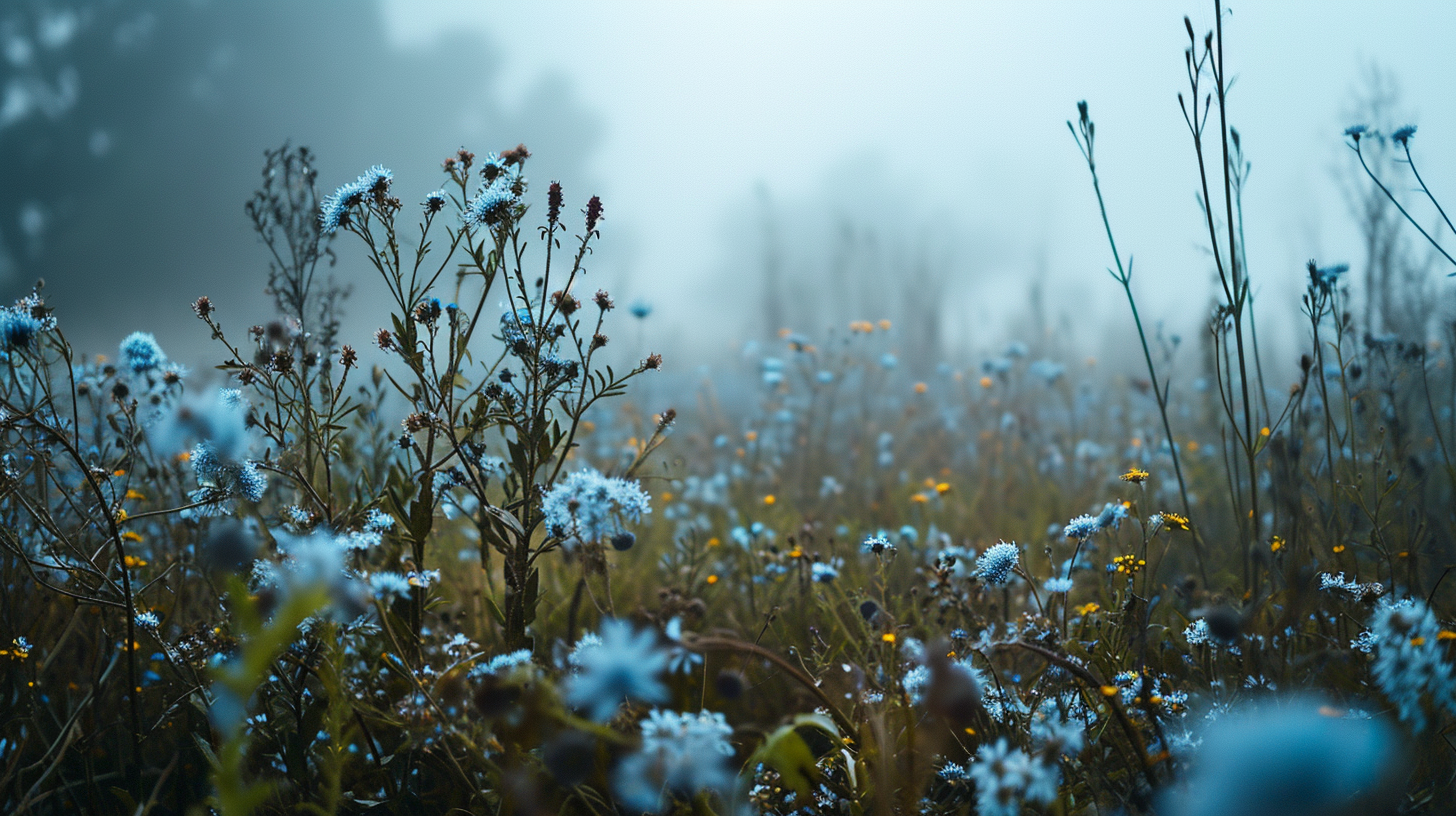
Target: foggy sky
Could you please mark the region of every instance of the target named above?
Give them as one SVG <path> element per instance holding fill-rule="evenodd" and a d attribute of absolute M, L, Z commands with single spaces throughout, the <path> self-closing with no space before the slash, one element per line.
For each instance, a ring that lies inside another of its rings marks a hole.
<path fill-rule="evenodd" d="M 438 160 L 462 143 L 482 152 L 527 142 L 536 154 L 527 170 L 539 184 L 559 177 L 573 202 L 601 193 L 608 215 L 589 285 L 606 285 L 623 302 L 647 297 L 656 309 L 643 328 L 644 345 L 710 352 L 734 347 L 766 326 L 758 280 L 765 222 L 775 223 L 787 264 L 819 275 L 839 224 L 859 224 L 947 279 L 939 313 L 950 354 L 979 353 L 1022 331 L 1029 282 L 1041 274 L 1048 310 L 1094 346 L 1126 321 L 1085 169 L 1064 123 L 1086 98 L 1098 125 L 1099 170 L 1122 251 L 1134 255 L 1145 314 L 1195 331 L 1209 298 L 1209 265 L 1194 197 L 1196 169 L 1175 97 L 1185 86 L 1183 13 L 1200 33 L 1212 26 L 1210 3 L 480 3 L 467 0 L 226 4 L 156 0 L 151 52 L 144 58 L 93 49 L 71 59 L 59 48 L 40 72 L 58 87 L 68 61 L 83 60 L 76 111 L 0 128 L 0 219 L 10 263 L 3 293 L 17 297 L 38 270 L 70 336 L 82 349 L 106 351 L 134 328 L 151 328 L 183 360 L 207 345 L 185 305 L 200 293 L 235 304 L 238 327 L 267 318 L 261 290 L 266 259 L 242 216 L 264 149 L 290 139 L 318 150 L 325 191 L 377 161 L 393 167 L 402 199 L 439 187 Z M 1398 80 L 1424 174 L 1440 192 L 1456 197 L 1456 112 L 1450 103 L 1456 4 L 1234 3 L 1225 21 L 1227 63 L 1237 76 L 1230 112 L 1255 168 L 1245 202 L 1249 263 L 1270 335 L 1295 331 L 1304 260 L 1358 261 L 1358 250 L 1333 172 L 1348 160 L 1341 135 L 1363 72 L 1377 63 Z M 357 283 L 348 329 L 359 346 L 383 319 L 369 272 L 346 253 L 337 273 Z M 17 227 L 34 201 L 46 215 L 46 229 L 32 248 Z M 870 281 L 855 284 L 866 311 L 888 298 Z M 129 22 L 104 2 L 97 27 Z M 12 61 L 0 67 L 0 86 L 26 73 Z"/>

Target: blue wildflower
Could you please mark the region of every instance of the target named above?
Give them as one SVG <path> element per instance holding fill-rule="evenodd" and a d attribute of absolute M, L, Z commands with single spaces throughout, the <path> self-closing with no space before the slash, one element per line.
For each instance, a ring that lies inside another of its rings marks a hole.
<path fill-rule="evenodd" d="M 123 366 L 136 373 L 142 373 L 156 369 L 166 362 L 166 357 L 152 333 L 137 331 L 127 336 L 119 346 L 119 357 Z"/>
<path fill-rule="evenodd" d="M 1128 517 L 1128 506 L 1121 502 L 1108 502 L 1097 518 L 1097 524 L 1099 529 L 1111 528 L 1115 530 L 1119 528 L 1121 521 Z"/>
<path fill-rule="evenodd" d="M 593 721 L 602 722 L 610 719 L 625 698 L 654 704 L 668 700 L 668 691 L 659 678 L 668 663 L 668 653 L 658 646 L 657 634 L 651 630 L 634 631 L 632 624 L 626 621 L 610 619 L 602 623 L 597 643 L 584 647 L 580 641 L 571 659 L 579 672 L 567 678 L 563 685 L 565 701 L 573 707 L 584 710 Z"/>
<path fill-rule="evenodd" d="M 1055 766 L 1047 765 L 1040 759 L 1034 760 L 1020 749 L 1011 747 L 1003 736 L 994 744 L 982 744 L 968 770 L 968 774 L 976 786 L 978 816 L 1018 816 L 1022 811 L 1023 802 L 1047 804 L 1056 799 L 1059 783 L 1059 771 Z"/>
<path fill-rule="evenodd" d="M 633 302 L 629 308 L 630 313 L 635 317 L 639 319 L 644 319 L 650 315 L 653 309 L 652 305 L 647 301 L 642 299 L 638 299 Z"/>
<path fill-rule="evenodd" d="M 623 531 L 623 522 L 638 522 L 642 515 L 651 512 L 650 499 L 634 482 L 605 476 L 589 467 L 570 475 L 548 492 L 541 505 L 548 534 L 570 544 L 604 540 Z"/>
<path fill-rule="evenodd" d="M 1357 143 L 1361 137 L 1368 131 L 1368 126 L 1361 124 L 1358 124 L 1347 127 L 1344 132 L 1344 135 L 1353 138 Z"/>
<path fill-rule="evenodd" d="M 1342 276 L 1349 270 L 1349 264 L 1340 264 L 1324 267 L 1316 267 L 1312 261 L 1308 266 L 1309 273 L 1313 284 L 1320 289 L 1328 290 L 1334 287 Z"/>
<path fill-rule="evenodd" d="M 532 661 L 532 652 L 528 649 L 521 649 L 495 656 L 486 663 L 471 672 L 474 677 L 483 674 L 502 675 L 520 666 L 530 666 Z"/>
<path fill-rule="evenodd" d="M 1402 145 L 1407 145 L 1408 141 L 1415 133 L 1417 128 L 1413 125 L 1406 125 L 1396 130 L 1391 136 L 1392 140 Z"/>
<path fill-rule="evenodd" d="M 229 508 L 228 501 L 241 497 L 252 502 L 261 501 L 267 485 L 267 478 L 252 461 L 233 462 L 220 457 L 216 448 L 209 442 L 204 441 L 196 445 L 191 452 L 190 463 L 200 487 L 189 494 L 189 501 L 194 504 L 206 504 L 208 507 L 194 508 L 190 511 L 200 515 L 211 515 L 226 512 Z"/>
<path fill-rule="evenodd" d="M 689 649 L 681 643 L 682 635 L 681 619 L 675 616 L 667 625 L 664 630 L 664 634 L 672 644 L 669 649 L 669 655 L 667 668 L 669 673 L 676 674 L 690 674 L 697 666 L 702 665 L 704 659 L 702 655 Z"/>
<path fill-rule="evenodd" d="M 1028 368 L 1029 373 L 1041 379 L 1048 385 L 1054 384 L 1065 372 L 1065 366 L 1048 359 L 1041 359 L 1031 364 Z"/>
<path fill-rule="evenodd" d="M 839 577 L 839 571 L 834 565 L 822 562 L 815 562 L 811 568 L 811 576 L 813 581 L 824 583 L 831 583 Z"/>
<path fill-rule="evenodd" d="M 447 199 L 443 190 L 438 190 L 427 194 L 422 204 L 426 214 L 432 214 L 440 212 L 445 206 Z"/>
<path fill-rule="evenodd" d="M 1044 584 L 1045 591 L 1056 594 L 1064 594 L 1071 591 L 1075 583 L 1069 578 L 1054 578 L 1048 578 Z"/>
<path fill-rule="evenodd" d="M 895 548 L 886 537 L 879 535 L 866 537 L 861 544 L 861 551 L 864 553 L 871 553 L 878 555 L 888 551 L 893 551 Z"/>
<path fill-rule="evenodd" d="M 467 203 L 462 216 L 467 225 L 494 227 L 506 221 L 519 201 L 515 176 L 507 174 L 496 177 L 495 181 L 478 190 L 476 197 Z"/>
<path fill-rule="evenodd" d="M 914 705 L 921 705 L 924 700 L 924 694 L 931 681 L 931 671 L 926 665 L 917 665 L 906 672 L 901 680 L 901 685 L 910 701 Z"/>
<path fill-rule="evenodd" d="M 1413 599 L 1384 605 L 1373 613 L 1369 628 L 1375 637 L 1375 659 L 1370 673 L 1381 691 L 1397 708 L 1400 720 L 1409 723 L 1414 731 L 1419 732 L 1425 729 L 1426 715 L 1421 701 L 1428 699 L 1433 707 L 1456 715 L 1456 679 L 1451 664 L 1445 660 L 1445 647 L 1439 639 L 1441 629 L 1433 613 L 1422 601 Z"/>
<path fill-rule="evenodd" d="M 0 348 L 6 351 L 30 346 L 35 337 L 42 332 L 54 329 L 57 321 L 45 310 L 43 302 L 37 294 L 31 294 L 17 301 L 13 306 L 0 308 Z"/>
<path fill-rule="evenodd" d="M 159 618 L 155 612 L 148 611 L 135 614 L 135 621 L 136 625 L 144 629 L 151 630 L 156 630 L 160 624 Z"/>
<path fill-rule="evenodd" d="M 1200 736 L 1199 756 L 1183 786 L 1171 786 L 1158 811 L 1173 816 L 1222 816 L 1229 813 L 1250 816 L 1314 816 L 1318 814 L 1394 812 L 1382 791 L 1391 773 L 1403 773 L 1404 759 L 1393 728 L 1381 720 L 1338 715 L 1324 700 L 1308 699 L 1262 705 L 1221 715 Z"/>
<path fill-rule="evenodd" d="M 1102 529 L 1102 525 L 1097 517 L 1084 514 L 1071 520 L 1064 529 L 1063 533 L 1065 537 L 1070 539 L 1085 540 L 1095 534 Z"/>
<path fill-rule="evenodd" d="M 977 560 L 975 575 L 988 585 L 995 586 L 1005 585 L 1010 579 L 1013 571 L 1017 566 L 1019 559 L 1019 550 L 1014 543 L 1000 542 L 986 550 Z"/>
<path fill-rule="evenodd" d="M 726 796 L 732 789 L 735 776 L 729 761 L 735 751 L 729 740 L 733 732 L 722 714 L 705 710 L 695 715 L 654 709 L 641 723 L 641 749 L 621 760 L 613 774 L 613 785 L 618 799 L 634 812 L 662 812 L 672 800 L 689 801 L 701 792 L 710 791 Z"/>
<path fill-rule="evenodd" d="M 371 587 L 376 594 L 389 598 L 406 597 L 411 594 L 411 587 L 406 577 L 396 572 L 384 571 L 371 574 L 368 579 Z"/>
<path fill-rule="evenodd" d="M 351 210 L 362 203 L 370 189 L 357 180 L 342 185 L 324 199 L 320 206 L 319 220 L 321 231 L 325 234 L 333 235 L 340 227 L 347 227 L 351 221 Z"/>
<path fill-rule="evenodd" d="M 375 195 L 382 195 L 388 192 L 393 180 L 393 172 L 381 165 L 376 164 L 372 166 L 362 174 L 356 181 L 366 192 Z"/>

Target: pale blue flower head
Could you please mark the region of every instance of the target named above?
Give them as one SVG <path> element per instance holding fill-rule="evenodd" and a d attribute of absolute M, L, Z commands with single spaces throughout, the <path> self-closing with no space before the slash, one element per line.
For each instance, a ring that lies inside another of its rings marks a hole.
<path fill-rule="evenodd" d="M 1084 540 L 1090 537 L 1103 528 L 1097 517 L 1084 514 L 1071 520 L 1064 529 L 1063 533 L 1066 538 Z"/>
<path fill-rule="evenodd" d="M 733 786 L 734 776 L 730 762 L 734 749 L 729 740 L 733 731 L 721 713 L 703 711 L 695 715 L 654 709 L 641 724 L 641 750 L 622 759 L 613 775 L 613 786 L 619 800 L 634 812 L 662 812 L 673 801 L 689 801 L 704 791 L 727 795 Z"/>
<path fill-rule="evenodd" d="M 589 467 L 570 475 L 548 492 L 541 505 L 548 534 L 570 544 L 604 540 L 624 531 L 624 524 L 638 522 L 642 515 L 651 512 L 649 496 L 634 482 L 605 476 Z"/>
<path fill-rule="evenodd" d="M 1007 584 L 1019 562 L 1019 551 L 1015 543 L 1000 542 L 986 550 L 977 560 L 975 575 L 988 585 L 999 586 Z"/>
<path fill-rule="evenodd" d="M 600 643 L 573 651 L 572 662 L 579 670 L 562 684 L 565 701 L 573 707 L 585 711 L 593 721 L 604 722 L 613 716 L 621 702 L 627 699 L 651 703 L 662 703 L 668 699 L 668 691 L 660 678 L 668 663 L 669 653 L 659 645 L 657 633 L 649 628 L 636 632 L 630 622 L 610 618 L 602 624 L 599 635 Z"/>
<path fill-rule="evenodd" d="M 119 349 L 119 358 L 124 367 L 136 373 L 142 373 L 155 370 L 165 363 L 167 359 L 152 333 L 137 331 L 127 336 L 121 343 Z"/>

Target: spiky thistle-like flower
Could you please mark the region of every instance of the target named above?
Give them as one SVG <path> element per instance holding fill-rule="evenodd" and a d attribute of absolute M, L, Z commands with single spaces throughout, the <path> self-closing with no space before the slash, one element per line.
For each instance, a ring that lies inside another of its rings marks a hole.
<path fill-rule="evenodd" d="M 975 576 L 987 584 L 993 586 L 1001 586 L 1008 582 L 1019 561 L 1019 550 L 1016 544 L 1002 541 L 989 548 L 977 559 Z"/>

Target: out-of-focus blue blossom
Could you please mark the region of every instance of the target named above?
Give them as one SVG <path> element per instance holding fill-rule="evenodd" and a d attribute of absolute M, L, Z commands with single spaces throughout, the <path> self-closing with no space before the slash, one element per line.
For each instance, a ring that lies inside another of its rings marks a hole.
<path fill-rule="evenodd" d="M 400 598 L 409 596 L 412 590 L 408 580 L 402 575 L 396 572 L 386 571 L 371 573 L 368 580 L 371 587 L 376 594 L 388 598 Z"/>
<path fill-rule="evenodd" d="M 887 352 L 880 357 L 880 363 L 881 367 L 887 370 L 894 369 L 898 364 L 898 360 L 895 355 Z"/>
<path fill-rule="evenodd" d="M 613 773 L 614 789 L 620 801 L 634 812 L 660 813 L 674 800 L 690 800 L 700 792 L 709 791 L 727 795 L 733 786 L 734 774 L 728 761 L 734 751 L 729 739 L 733 731 L 721 713 L 703 711 L 695 715 L 654 709 L 641 723 L 642 746 L 640 750 L 623 759 Z"/>
<path fill-rule="evenodd" d="M 1126 519 L 1128 515 L 1128 506 L 1121 502 L 1108 502 L 1096 518 L 1098 529 L 1105 529 L 1110 528 L 1114 530 L 1118 529 L 1122 520 Z"/>
<path fill-rule="evenodd" d="M 1045 591 L 1056 594 L 1059 593 L 1063 594 L 1069 592 L 1073 588 L 1074 584 L 1073 580 L 1069 578 L 1054 578 L 1048 578 L 1044 584 Z"/>
<path fill-rule="evenodd" d="M 1029 348 L 1024 342 L 1018 341 L 1011 341 L 1007 346 L 1004 352 L 1005 356 L 1011 358 L 1025 358 L 1029 353 Z"/>
<path fill-rule="evenodd" d="M 532 652 L 528 649 L 521 649 L 496 656 L 472 671 L 471 675 L 476 677 L 486 674 L 501 676 L 518 667 L 532 665 Z"/>
<path fill-rule="evenodd" d="M 835 376 L 834 372 L 827 370 L 821 370 L 816 373 L 816 381 L 822 384 L 830 384 L 835 380 Z"/>
<path fill-rule="evenodd" d="M 912 704 L 919 705 L 924 702 L 924 694 L 931 681 L 931 673 L 929 668 L 923 665 L 917 665 L 907 671 L 901 679 L 901 685 Z"/>
<path fill-rule="evenodd" d="M 811 576 L 813 581 L 823 583 L 830 583 L 836 580 L 839 576 L 839 570 L 835 565 L 824 562 L 815 562 L 811 567 Z"/>
<path fill-rule="evenodd" d="M 779 385 L 783 381 L 784 377 L 783 369 L 784 365 L 782 359 L 771 357 L 765 357 L 760 364 L 764 384 L 771 387 Z"/>
<path fill-rule="evenodd" d="M 135 614 L 135 621 L 136 625 L 144 629 L 151 630 L 156 630 L 160 624 L 160 620 L 155 612 L 148 611 Z"/>
<path fill-rule="evenodd" d="M 648 301 L 641 299 L 637 299 L 629 306 L 629 312 L 635 317 L 639 319 L 644 319 L 650 315 L 653 309 L 652 305 Z"/>
<path fill-rule="evenodd" d="M 1425 699 L 1434 708 L 1456 715 L 1456 676 L 1445 656 L 1446 650 L 1440 641 L 1440 626 L 1431 610 L 1419 599 L 1382 604 L 1372 615 L 1370 627 L 1375 643 L 1372 676 L 1383 694 L 1397 707 L 1399 718 L 1417 732 L 1424 730 L 1426 724 Z"/>
<path fill-rule="evenodd" d="M 623 531 L 623 522 L 638 522 L 642 515 L 651 512 L 650 499 L 634 482 L 605 476 L 589 467 L 571 474 L 549 491 L 541 505 L 548 533 L 570 544 L 605 540 Z"/>
<path fill-rule="evenodd" d="M 1042 380 L 1048 385 L 1053 384 L 1065 374 L 1065 366 L 1048 359 L 1041 359 L 1030 364 L 1027 371 L 1034 376 Z"/>
<path fill-rule="evenodd" d="M 1337 285 L 1340 279 L 1350 269 L 1348 264 L 1339 264 L 1323 267 L 1316 267 L 1311 263 L 1309 270 L 1311 281 L 1316 287 L 1325 290 L 1331 289 Z"/>
<path fill-rule="evenodd" d="M 1301 699 L 1279 704 L 1270 703 L 1222 715 L 1205 730 L 1186 785 L 1168 791 L 1159 811 L 1176 816 L 1321 816 L 1384 813 L 1391 802 L 1384 785 L 1402 764 L 1394 730 L 1381 720 L 1334 716 L 1317 700 Z"/>
<path fill-rule="evenodd" d="M 936 562 L 938 568 L 949 571 L 952 577 L 959 579 L 965 579 L 971 577 L 974 573 L 972 565 L 974 563 L 975 553 L 974 549 L 955 545 L 944 547 L 938 554 Z"/>
<path fill-rule="evenodd" d="M 1003 736 L 994 744 L 982 744 L 968 770 L 968 776 L 975 782 L 977 797 L 977 816 L 1019 816 L 1024 802 L 1047 804 L 1056 799 L 1059 781 L 1059 769 L 1033 759 L 1020 749 L 1011 747 Z"/>
<path fill-rule="evenodd" d="M 673 617 L 664 629 L 664 634 L 670 642 L 667 669 L 669 673 L 678 674 L 688 674 L 704 662 L 703 656 L 687 648 L 681 643 L 682 635 L 681 617 Z"/>
<path fill-rule="evenodd" d="M 898 532 L 898 540 L 901 545 L 906 546 L 914 545 L 918 541 L 919 535 L 915 527 L 910 525 L 903 525 Z"/>
<path fill-rule="evenodd" d="M 599 634 L 599 642 L 589 645 L 580 640 L 570 660 L 578 672 L 565 680 L 563 691 L 566 702 L 574 708 L 584 710 L 593 721 L 605 722 L 615 713 L 620 703 L 628 699 L 650 703 L 662 703 L 668 699 L 668 691 L 659 678 L 668 664 L 669 653 L 659 646 L 657 632 L 647 629 L 636 632 L 630 622 L 610 619 L 602 623 Z"/>
<path fill-rule="evenodd" d="M 1417 129 L 1415 125 L 1406 125 L 1395 130 L 1391 135 L 1392 140 L 1404 146 L 1408 144 L 1409 139 L 1413 137 Z"/>
<path fill-rule="evenodd" d="M 272 530 L 281 564 L 261 559 L 254 562 L 253 579 L 258 586 L 271 586 L 286 593 L 309 588 L 323 588 L 328 591 L 331 604 L 326 613 L 337 621 L 353 620 L 368 610 L 371 587 L 348 568 L 349 550 L 346 537 L 321 527 L 305 535 L 295 535 L 282 529 Z"/>
<path fill-rule="evenodd" d="M 135 373 L 143 373 L 157 369 L 166 362 L 166 357 L 152 333 L 137 331 L 127 336 L 119 345 L 119 358 L 123 366 Z"/>
<path fill-rule="evenodd" d="M 245 459 L 250 441 L 248 426 L 248 404 L 236 389 L 220 388 L 203 397 L 183 399 L 175 408 L 154 419 L 147 427 L 148 442 L 160 454 L 168 457 L 188 450 L 189 442 L 200 441 L 207 444 L 215 456 L 226 462 L 238 463 Z"/>
<path fill-rule="evenodd" d="M 1081 753 L 1085 744 L 1085 726 L 1080 722 L 1063 716 L 1063 712 L 1055 699 L 1046 699 L 1032 716 L 1030 731 L 1033 742 L 1053 756 L 1063 755 L 1073 757 Z"/>
<path fill-rule="evenodd" d="M 997 586 L 1006 584 L 1010 579 L 1019 561 L 1019 550 L 1014 543 L 1000 542 L 986 550 L 977 560 L 975 576 L 988 585 Z"/>

